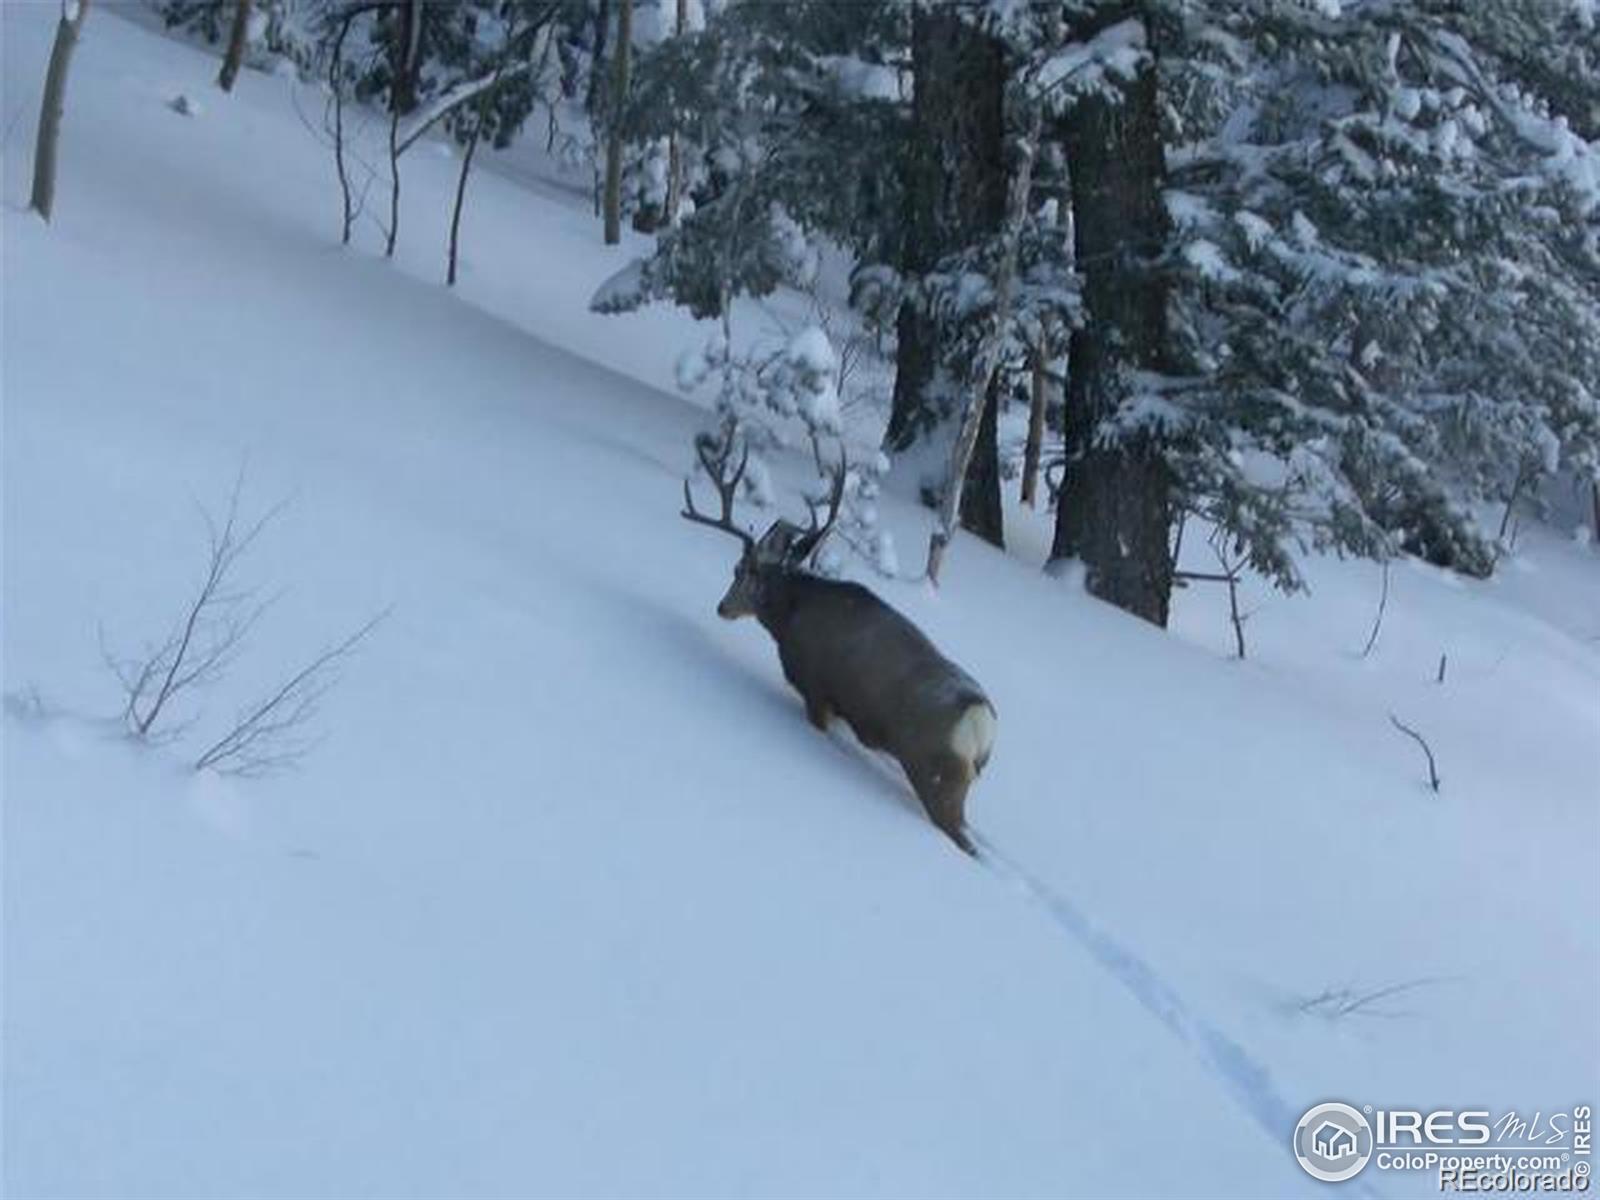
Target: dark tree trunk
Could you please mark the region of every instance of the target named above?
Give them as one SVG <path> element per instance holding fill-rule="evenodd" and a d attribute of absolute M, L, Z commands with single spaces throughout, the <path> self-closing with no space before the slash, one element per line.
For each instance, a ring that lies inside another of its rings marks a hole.
<path fill-rule="evenodd" d="M 344 124 L 343 119 L 344 97 L 343 47 L 354 16 L 347 14 L 342 21 L 333 43 L 333 49 L 329 67 L 329 81 L 334 122 L 334 155 L 342 202 L 342 226 L 341 243 L 346 246 L 350 242 L 355 211 L 344 151 Z"/>
<path fill-rule="evenodd" d="M 1030 357 L 1030 417 L 1024 452 L 1020 497 L 1021 503 L 1030 508 L 1036 507 L 1037 486 L 1046 424 L 1048 387 L 1046 364 L 1042 349 L 1035 348 Z"/>
<path fill-rule="evenodd" d="M 1154 434 L 1139 435 L 1102 445 L 1095 434 L 1122 404 L 1123 370 L 1161 370 L 1167 348 L 1167 290 L 1158 266 L 1168 230 L 1161 198 L 1164 176 L 1156 73 L 1148 68 L 1122 87 L 1120 104 L 1097 96 L 1081 101 L 1062 124 L 1071 175 L 1077 258 L 1083 269 L 1087 325 L 1072 334 L 1065 430 L 1067 461 L 1057 514 L 1052 556 L 1081 558 L 1086 567 L 1086 582 L 1091 593 L 1160 626 L 1167 622 L 1173 567 L 1170 549 L 1174 517 L 1173 482 Z"/>
<path fill-rule="evenodd" d="M 391 172 L 390 207 L 389 223 L 386 232 L 385 256 L 392 258 L 396 249 L 400 211 L 401 178 L 399 168 L 399 162 L 401 153 L 399 135 L 400 110 L 398 106 L 398 100 L 394 100 L 389 123 L 388 149 Z"/>
<path fill-rule="evenodd" d="M 483 121 L 480 116 L 474 127 L 465 151 L 458 180 L 450 230 L 447 278 L 447 286 L 453 287 L 457 279 L 459 234 L 460 224 L 468 179 L 476 149 L 480 140 Z"/>
<path fill-rule="evenodd" d="M 593 57 L 584 105 L 593 129 L 604 130 L 604 111 L 606 91 L 604 82 L 610 20 L 610 0 L 598 0 L 595 12 Z M 593 205 L 595 218 L 602 217 L 603 172 L 597 161 L 593 173 Z"/>
<path fill-rule="evenodd" d="M 231 92 L 242 65 L 253 4 L 253 0 L 237 0 L 227 48 L 218 77 L 218 84 L 224 92 Z"/>
<path fill-rule="evenodd" d="M 65 6 L 58 23 L 43 90 L 37 134 L 30 206 L 48 223 L 53 211 L 60 128 L 64 111 L 65 93 L 71 57 L 88 10 L 88 0 L 77 0 L 76 12 L 69 16 Z"/>
<path fill-rule="evenodd" d="M 1002 372 L 997 370 L 992 375 L 985 394 L 983 411 L 974 452 L 967 471 L 961 497 L 960 516 L 962 527 L 996 546 L 1003 546 L 1003 514 L 998 449 L 998 417 Z"/>
<path fill-rule="evenodd" d="M 683 168 L 680 141 L 675 127 L 669 136 L 666 192 L 663 219 L 668 227 L 677 225 L 681 197 Z M 674 34 L 680 38 L 687 32 L 688 10 L 688 0 L 676 0 L 676 8 Z"/>
<path fill-rule="evenodd" d="M 1007 70 L 1003 45 L 948 9 L 918 6 L 913 13 L 912 46 L 914 71 L 913 132 L 905 163 L 908 212 L 899 262 L 909 278 L 925 273 L 943 256 L 999 231 L 1005 215 L 1007 195 L 1004 93 Z M 890 452 L 903 451 L 958 414 L 961 407 L 929 386 L 943 373 L 953 380 L 966 378 L 965 365 L 949 361 L 949 333 L 909 301 L 898 314 L 896 373 L 891 414 L 884 442 Z M 1002 544 L 997 438 L 982 434 L 966 476 L 961 508 L 963 525 L 992 543 Z M 985 428 L 991 432 L 998 415 L 997 391 L 986 397 Z"/>
<path fill-rule="evenodd" d="M 417 45 L 421 30 L 421 0 L 399 0 L 394 26 L 394 38 L 389 48 L 392 79 L 389 96 L 392 114 L 402 116 L 411 113 L 417 106 L 416 82 L 417 64 Z"/>
<path fill-rule="evenodd" d="M 633 0 L 618 0 L 617 35 L 613 61 L 612 88 L 608 103 L 608 132 L 603 201 L 604 241 L 608 246 L 620 242 L 621 215 L 621 185 L 623 146 L 621 117 L 630 83 Z"/>
<path fill-rule="evenodd" d="M 896 367 L 891 415 L 885 436 L 885 448 L 892 453 L 909 449 L 935 422 L 929 416 L 928 387 L 934 377 L 938 351 L 938 328 L 910 301 L 901 305 L 897 320 Z"/>
<path fill-rule="evenodd" d="M 604 68 L 607 59 L 610 19 L 610 0 L 598 0 L 595 14 L 593 56 L 585 102 L 586 110 L 592 121 L 600 116 L 605 101 Z"/>
<path fill-rule="evenodd" d="M 453 287 L 457 279 L 459 234 L 467 183 L 474 157 L 488 123 L 492 103 L 509 61 L 509 50 L 496 68 L 493 81 L 477 98 L 472 129 L 464 154 L 456 192 L 450 230 L 447 279 L 447 286 Z"/>

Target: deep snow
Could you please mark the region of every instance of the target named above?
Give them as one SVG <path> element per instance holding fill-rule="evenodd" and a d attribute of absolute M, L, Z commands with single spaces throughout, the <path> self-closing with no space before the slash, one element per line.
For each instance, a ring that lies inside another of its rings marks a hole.
<path fill-rule="evenodd" d="M 1020 512 L 1013 557 L 960 539 L 941 590 L 872 581 L 982 682 L 1000 709 L 1000 744 L 968 810 L 1002 864 L 968 862 L 922 820 L 905 785 L 847 741 L 810 730 L 759 628 L 715 620 L 730 548 L 675 516 L 698 413 L 672 391 L 673 362 L 703 335 L 672 309 L 602 318 L 583 306 L 631 251 L 605 251 L 583 200 L 504 171 L 473 177 L 459 294 L 439 287 L 454 159 L 430 144 L 408 156 L 400 261 L 383 263 L 370 224 L 341 251 L 331 163 L 296 115 L 318 102 L 286 78 L 248 72 L 224 99 L 208 56 L 97 8 L 74 63 L 55 225 L 24 213 L 33 118 L 54 6 L 4 5 L 4 1183 L 8 1196 L 1035 1195 L 1287 1195 L 1313 1191 L 1288 1152 L 1293 1120 L 1314 1101 L 1549 1111 L 1599 1099 L 1600 555 L 1550 530 L 1531 529 L 1497 580 L 1477 585 L 1418 564 L 1395 564 L 1382 637 L 1362 660 L 1380 575 L 1373 564 L 1313 562 L 1311 598 L 1250 592 L 1249 661 L 1231 662 L 1224 596 L 1198 586 L 1179 595 L 1173 634 L 1147 628 L 1037 570 L 1047 530 Z M 243 462 L 248 508 L 290 500 L 245 564 L 249 579 L 283 593 L 233 675 L 209 693 L 196 739 L 308 652 L 390 605 L 319 720 L 329 736 L 296 774 L 247 782 L 186 771 L 184 745 L 138 750 L 113 733 L 117 699 L 96 636 L 125 647 L 161 632 L 201 562 L 196 504 L 220 504 Z M 1428 734 L 1446 782 L 1435 796 L 1389 712 Z M 884 508 L 904 547 L 921 546 L 927 515 L 897 501 Z M 1400 989 L 1339 1018 L 1317 996 Z M 1434 1192 L 1430 1179 L 1367 1174 L 1384 1194 Z M 180 91 L 202 101 L 191 119 L 166 106 Z"/>

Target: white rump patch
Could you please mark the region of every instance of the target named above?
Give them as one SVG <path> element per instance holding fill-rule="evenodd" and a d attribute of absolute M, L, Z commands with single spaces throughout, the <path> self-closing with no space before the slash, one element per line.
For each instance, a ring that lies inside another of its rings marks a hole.
<path fill-rule="evenodd" d="M 958 756 L 977 767 L 982 765 L 989 756 L 993 746 L 997 729 L 996 713 L 987 703 L 977 702 L 968 707 L 955 724 L 951 732 L 949 745 Z"/>

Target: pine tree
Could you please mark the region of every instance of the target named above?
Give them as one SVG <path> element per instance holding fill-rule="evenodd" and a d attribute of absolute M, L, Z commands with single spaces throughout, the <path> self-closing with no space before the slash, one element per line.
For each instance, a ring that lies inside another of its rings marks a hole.
<path fill-rule="evenodd" d="M 1166 174 L 1155 59 L 1148 27 L 1137 18 L 1135 4 L 1102 5 L 1077 17 L 1069 30 L 1075 54 L 1118 64 L 1072 82 L 1059 128 L 1069 166 L 1077 261 L 1083 276 L 1084 324 L 1071 334 L 1066 424 L 1067 459 L 1058 505 L 1052 557 L 1081 559 L 1089 592 L 1158 625 L 1166 625 L 1172 578 L 1173 481 L 1159 431 L 1140 423 L 1141 383 L 1169 368 L 1168 281 L 1162 266 L 1169 228 L 1163 201 Z"/>
<path fill-rule="evenodd" d="M 1600 186 L 1596 155 L 1554 108 L 1595 88 L 1592 52 L 1572 57 L 1588 74 L 1562 86 L 1558 100 L 1536 93 L 1518 48 L 1556 35 L 1565 19 L 1556 6 L 1489 0 L 1482 4 L 1322 5 L 1321 10 L 1267 3 L 1174 6 L 1162 83 L 1170 98 L 1175 319 L 1172 375 L 1151 394 L 1183 504 L 1226 530 L 1257 568 L 1290 588 L 1299 582 L 1292 551 L 1301 540 L 1369 555 L 1401 548 L 1478 575 L 1492 570 L 1496 547 L 1478 513 L 1485 502 L 1506 504 L 1558 468 L 1593 475 L 1600 466 L 1600 326 L 1597 239 Z"/>

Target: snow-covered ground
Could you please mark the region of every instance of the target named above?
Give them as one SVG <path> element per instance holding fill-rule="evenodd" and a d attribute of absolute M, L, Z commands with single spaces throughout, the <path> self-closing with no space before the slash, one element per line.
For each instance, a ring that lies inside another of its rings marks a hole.
<path fill-rule="evenodd" d="M 922 820 L 905 785 L 848 741 L 811 730 L 758 627 L 716 620 L 730 545 L 676 517 L 697 412 L 672 392 L 673 360 L 698 334 L 680 311 L 601 318 L 584 303 L 633 251 L 604 249 L 582 197 L 487 170 L 472 179 L 461 287 L 440 287 L 454 159 L 427 146 L 408 159 L 400 258 L 382 262 L 370 223 L 341 251 L 331 162 L 297 115 L 318 102 L 287 78 L 247 72 L 231 98 L 213 89 L 214 59 L 104 10 L 92 11 L 72 74 L 55 224 L 24 213 L 34 113 L 56 6 L 4 4 L 4 1191 L 11 1196 L 1282 1196 L 1316 1191 L 1289 1151 L 1294 1120 L 1325 1098 L 1384 1107 L 1556 1110 L 1600 1100 L 1600 553 L 1539 527 L 1490 583 L 1397 563 L 1377 646 L 1362 658 L 1381 579 L 1372 563 L 1312 562 L 1310 598 L 1248 591 L 1250 660 L 1233 662 L 1221 588 L 1181 592 L 1172 634 L 1150 629 L 1038 571 L 1046 530 L 1021 513 L 1012 557 L 961 539 L 941 590 L 873 582 L 984 683 L 1000 710 L 1000 745 L 968 808 L 997 861 L 969 861 Z M 223 504 L 242 466 L 247 513 L 288 501 L 243 564 L 246 580 L 280 596 L 184 741 L 141 750 L 116 734 L 119 696 L 100 654 L 162 633 L 203 561 L 202 507 Z M 385 607 L 317 721 L 328 736 L 295 773 L 248 781 L 189 771 L 193 751 L 261 688 Z M 1391 713 L 1427 735 L 1445 782 L 1437 795 Z M 907 548 L 922 544 L 927 515 L 896 501 L 885 514 Z M 1367 1173 L 1369 1192 L 1436 1194 L 1429 1177 Z M 180 91 L 201 102 L 192 118 L 167 107 Z"/>

